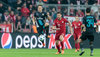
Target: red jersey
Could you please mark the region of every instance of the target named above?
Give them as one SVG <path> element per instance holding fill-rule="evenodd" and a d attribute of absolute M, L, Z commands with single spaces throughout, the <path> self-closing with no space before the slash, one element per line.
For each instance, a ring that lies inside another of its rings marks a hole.
<path fill-rule="evenodd" d="M 72 27 L 74 27 L 74 33 L 81 33 L 81 28 L 82 22 L 80 20 L 79 22 L 73 21 L 72 23 Z"/>
<path fill-rule="evenodd" d="M 53 27 L 54 26 L 56 26 L 56 28 L 60 28 L 60 30 L 56 30 L 56 33 L 66 33 L 66 22 L 68 22 L 67 19 L 63 18 L 60 20 L 59 21 L 57 17 L 54 21 Z"/>

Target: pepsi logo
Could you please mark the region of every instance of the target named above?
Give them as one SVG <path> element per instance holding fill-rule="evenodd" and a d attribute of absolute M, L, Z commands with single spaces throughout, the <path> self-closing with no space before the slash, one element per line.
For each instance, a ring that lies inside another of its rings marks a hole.
<path fill-rule="evenodd" d="M 1 42 L 2 48 L 6 49 L 10 49 L 12 46 L 12 38 L 10 33 L 3 33 L 1 38 Z"/>

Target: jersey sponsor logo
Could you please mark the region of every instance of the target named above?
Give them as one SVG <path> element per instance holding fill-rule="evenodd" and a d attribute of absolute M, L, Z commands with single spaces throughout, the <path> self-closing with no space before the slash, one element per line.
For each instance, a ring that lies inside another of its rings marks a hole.
<path fill-rule="evenodd" d="M 39 20 L 43 20 L 43 18 L 39 17 L 40 18 L 36 18 Z"/>
<path fill-rule="evenodd" d="M 44 16 L 44 13 L 42 13 L 42 16 Z"/>

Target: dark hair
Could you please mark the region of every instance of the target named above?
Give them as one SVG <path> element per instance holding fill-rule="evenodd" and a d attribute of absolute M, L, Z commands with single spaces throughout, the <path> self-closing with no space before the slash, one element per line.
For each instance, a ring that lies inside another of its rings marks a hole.
<path fill-rule="evenodd" d="M 38 7 L 41 6 L 42 8 L 42 5 L 38 5 Z"/>
<path fill-rule="evenodd" d="M 86 8 L 86 13 L 90 13 L 91 11 L 90 7 Z"/>
<path fill-rule="evenodd" d="M 98 3 L 98 1 L 95 1 L 95 3 Z"/>
<path fill-rule="evenodd" d="M 61 12 L 57 12 L 57 14 L 61 14 Z"/>

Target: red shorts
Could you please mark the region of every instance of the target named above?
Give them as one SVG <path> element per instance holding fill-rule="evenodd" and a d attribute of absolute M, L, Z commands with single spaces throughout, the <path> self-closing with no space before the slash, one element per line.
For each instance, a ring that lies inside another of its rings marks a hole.
<path fill-rule="evenodd" d="M 60 39 L 60 35 L 64 35 L 62 36 L 65 37 L 65 33 L 56 33 L 55 38 L 55 40 L 60 40 L 59 37 Z"/>
<path fill-rule="evenodd" d="M 74 40 L 77 40 L 79 37 L 80 39 L 81 33 L 74 33 L 73 36 L 74 36 Z"/>

